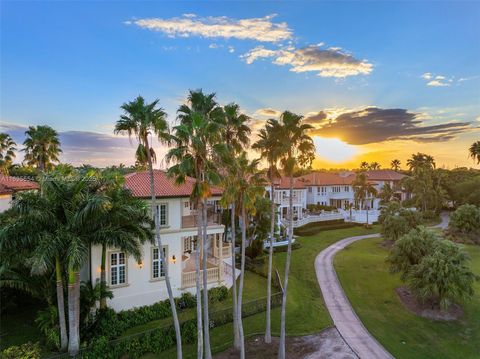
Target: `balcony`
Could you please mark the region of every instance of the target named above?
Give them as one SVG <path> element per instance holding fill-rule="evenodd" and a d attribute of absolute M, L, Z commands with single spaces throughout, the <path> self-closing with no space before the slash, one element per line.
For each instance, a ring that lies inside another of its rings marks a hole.
<path fill-rule="evenodd" d="M 184 228 L 196 228 L 198 225 L 197 216 L 196 214 L 192 214 L 190 215 L 182 216 L 181 221 L 181 227 Z M 216 213 L 211 213 L 207 214 L 207 226 L 221 225 L 220 214 Z"/>

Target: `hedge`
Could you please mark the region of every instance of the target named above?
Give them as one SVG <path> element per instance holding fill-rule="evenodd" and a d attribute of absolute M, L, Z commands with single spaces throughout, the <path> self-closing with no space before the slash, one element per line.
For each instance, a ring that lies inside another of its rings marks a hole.
<path fill-rule="evenodd" d="M 169 325 L 109 341 L 106 336 L 96 337 L 89 347 L 82 348 L 75 358 L 90 359 L 104 358 L 105 359 L 118 359 L 126 356 L 133 359 L 138 358 L 148 353 L 152 353 L 159 354 L 175 345 L 175 331 L 173 325 Z M 232 311 L 232 307 L 226 309 L 215 311 L 210 313 L 210 328 L 214 328 L 228 323 L 233 321 Z M 196 327 L 196 317 L 182 322 L 181 321 L 182 341 L 187 344 L 195 343 L 197 334 Z M 245 303 L 242 307 L 242 317 L 244 318 L 262 312 L 266 310 L 266 298 L 261 298 Z M 282 297 L 282 292 L 272 294 L 272 307 L 276 307 L 281 305 Z M 70 358 L 67 352 L 48 359 L 65 359 Z"/>
<path fill-rule="evenodd" d="M 322 231 L 329 230 L 349 228 L 359 225 L 351 222 L 346 222 L 342 219 L 337 220 L 326 221 L 310 223 L 301 227 L 294 229 L 294 234 L 300 236 L 311 236 L 316 234 Z"/>

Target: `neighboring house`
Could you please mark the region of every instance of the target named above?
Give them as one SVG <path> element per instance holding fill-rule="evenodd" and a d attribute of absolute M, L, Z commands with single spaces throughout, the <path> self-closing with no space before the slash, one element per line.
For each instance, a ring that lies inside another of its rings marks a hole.
<path fill-rule="evenodd" d="M 288 218 L 288 214 L 290 194 L 290 181 L 289 177 L 284 177 L 278 178 L 274 181 L 274 200 L 278 207 L 278 212 L 280 216 L 280 220 L 285 220 Z M 293 209 L 294 217 L 299 219 L 303 218 L 307 203 L 307 195 L 305 181 L 300 178 L 293 178 Z M 268 195 L 268 198 L 271 198 L 270 192 L 271 190 L 271 186 L 266 186 L 266 191 Z"/>
<path fill-rule="evenodd" d="M 332 206 L 338 209 L 342 212 L 345 219 L 350 219 L 347 211 L 351 205 L 355 205 L 355 192 L 352 185 L 357 175 L 353 172 L 330 173 L 322 172 L 314 172 L 300 177 L 294 178 L 294 218 L 299 221 L 306 216 L 306 210 L 308 205 L 317 205 Z M 391 170 L 372 170 L 366 172 L 367 178 L 375 187 L 379 194 L 387 182 L 394 189 L 396 198 L 403 201 L 410 198 L 410 194 L 402 190 L 399 182 L 406 176 Z M 288 218 L 289 196 L 289 177 L 283 177 L 275 181 L 275 203 L 279 206 L 280 219 L 284 220 Z M 378 212 L 380 205 L 380 199 L 378 195 L 377 196 L 368 198 L 363 205 L 370 210 Z M 318 220 L 328 220 L 336 217 L 332 214 L 327 215 L 318 216 Z M 310 217 L 309 221 L 305 220 L 299 222 L 298 225 L 316 220 Z M 269 193 L 270 186 L 265 187 Z"/>
<path fill-rule="evenodd" d="M 35 182 L 21 178 L 12 176 L 0 175 L 0 213 L 10 208 L 11 206 L 11 202 L 15 197 L 16 193 L 24 191 L 35 190 L 39 190 L 39 185 Z"/>
<path fill-rule="evenodd" d="M 149 243 L 142 245 L 143 257 L 141 262 L 137 262 L 134 258 L 115 248 L 108 248 L 106 268 L 108 285 L 114 296 L 109 302 L 109 306 L 116 310 L 121 310 L 151 304 L 168 298 L 165 282 L 164 268 L 167 264 L 174 297 L 178 297 L 185 291 L 195 294 L 195 251 L 199 249 L 197 242 L 196 210 L 190 200 L 194 179 L 188 177 L 185 184 L 178 185 L 162 171 L 156 170 L 154 174 L 154 183 L 158 215 L 161 227 L 162 249 L 165 253 L 166 263 L 161 263 L 157 245 Z M 231 245 L 224 241 L 224 226 L 220 224 L 220 212 L 219 201 L 223 190 L 215 186 L 212 190 L 212 196 L 208 201 L 208 222 L 207 231 L 209 244 L 207 250 L 207 267 L 209 288 L 222 285 L 231 286 Z M 142 172 L 125 175 L 125 186 L 130 189 L 133 195 L 150 203 L 150 181 L 148 172 Z M 95 283 L 100 281 L 101 246 L 91 246 L 89 265 L 82 272 L 82 280 L 90 280 Z"/>

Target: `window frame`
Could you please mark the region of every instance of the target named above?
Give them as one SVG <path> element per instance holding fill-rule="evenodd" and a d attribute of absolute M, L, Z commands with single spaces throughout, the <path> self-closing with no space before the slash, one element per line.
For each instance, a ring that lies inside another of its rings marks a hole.
<path fill-rule="evenodd" d="M 119 250 L 108 251 L 108 285 L 113 288 L 127 286 L 128 284 L 128 258 L 127 254 L 123 251 Z M 116 268 L 116 275 L 117 283 L 113 284 L 112 279 L 112 272 L 113 272 L 112 268 Z M 122 266 L 124 269 L 124 282 L 120 283 L 120 269 Z M 113 265 L 112 263 L 112 255 L 116 255 L 117 264 Z M 120 261 L 120 256 L 121 252 L 124 256 L 124 261 L 123 265 L 119 263 Z"/>
<path fill-rule="evenodd" d="M 158 219 L 160 227 L 168 227 L 169 225 L 168 215 L 169 213 L 168 203 L 167 202 L 163 202 L 161 203 L 157 203 L 156 206 L 156 216 Z M 165 222 L 166 223 L 162 224 L 161 219 L 161 212 L 160 208 L 163 206 L 165 209 Z"/>
<path fill-rule="evenodd" d="M 166 275 L 165 270 L 163 270 L 164 274 L 163 276 L 160 275 L 162 271 L 161 259 L 160 252 L 158 252 L 158 246 L 152 246 L 150 252 L 150 280 L 153 281 L 161 281 L 165 280 Z M 162 248 L 164 252 L 165 256 L 165 265 L 168 266 L 168 246 L 163 244 Z M 157 261 L 158 265 L 158 272 L 159 274 L 156 278 L 154 275 L 154 265 Z M 155 250 L 157 250 L 158 256 L 157 260 L 154 258 Z"/>

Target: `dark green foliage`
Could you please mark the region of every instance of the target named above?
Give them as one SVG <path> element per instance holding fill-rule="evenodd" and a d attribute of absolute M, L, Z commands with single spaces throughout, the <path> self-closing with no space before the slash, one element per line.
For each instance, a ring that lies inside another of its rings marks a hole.
<path fill-rule="evenodd" d="M 46 347 L 54 350 L 60 349 L 60 330 L 58 322 L 58 308 L 54 306 L 50 306 L 45 309 L 38 311 L 35 321 L 36 324 L 44 336 L 46 341 Z"/>
<path fill-rule="evenodd" d="M 412 229 L 420 225 L 423 221 L 422 215 L 419 211 L 414 211 L 404 208 L 397 202 L 392 202 L 383 208 L 379 217 L 379 222 L 382 224 L 381 231 L 382 236 L 387 240 L 394 241 L 398 240 L 400 237 L 408 233 Z"/>
<path fill-rule="evenodd" d="M 310 223 L 298 228 L 294 228 L 294 234 L 300 236 L 311 236 L 316 234 L 322 231 L 329 230 L 337 229 L 348 228 L 356 226 L 354 223 L 346 222 L 342 219 L 333 220 L 325 221 Z"/>
<path fill-rule="evenodd" d="M 285 245 L 286 246 L 274 247 L 274 253 L 288 252 L 287 251 L 287 246 Z M 302 247 L 300 243 L 296 241 L 292 245 L 292 250 L 300 249 Z"/>
<path fill-rule="evenodd" d="M 308 210 L 312 212 L 319 212 L 323 210 L 324 211 L 333 211 L 337 209 L 335 206 L 322 205 L 318 204 L 308 204 L 307 207 Z"/>
<path fill-rule="evenodd" d="M 19 346 L 12 346 L 6 349 L 1 353 L 0 357 L 3 359 L 40 359 L 40 348 L 39 343 L 31 344 L 33 343 L 26 343 Z"/>
<path fill-rule="evenodd" d="M 479 244 L 480 244 L 480 208 L 470 204 L 465 204 L 461 206 L 451 215 L 449 224 L 448 233 L 455 241 L 473 242 Z"/>
<path fill-rule="evenodd" d="M 175 298 L 177 309 L 182 310 L 188 308 L 194 308 L 196 305 L 196 297 L 192 294 L 188 292 L 183 292 L 180 298 Z"/>
<path fill-rule="evenodd" d="M 228 296 L 228 289 L 224 286 L 220 286 L 222 287 L 215 287 L 209 290 L 209 299 L 210 303 L 220 302 L 226 300 Z"/>

